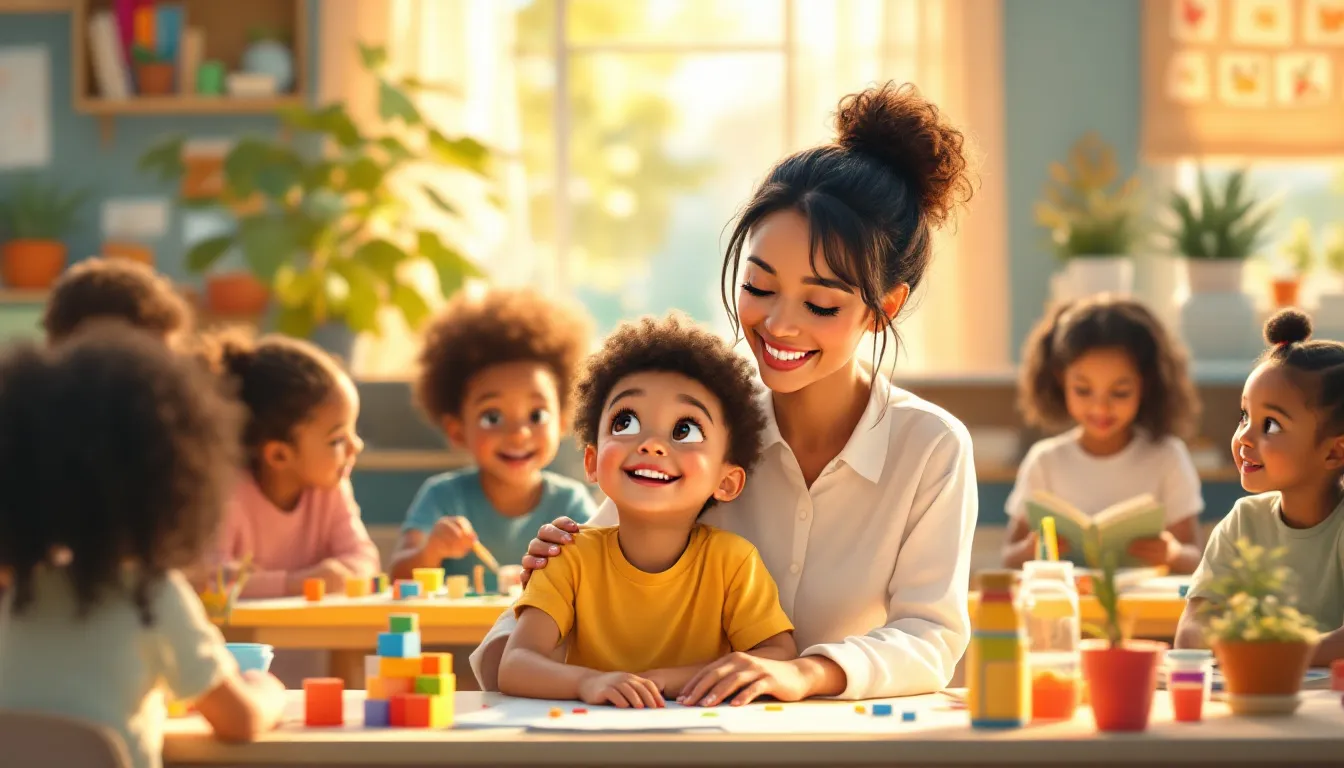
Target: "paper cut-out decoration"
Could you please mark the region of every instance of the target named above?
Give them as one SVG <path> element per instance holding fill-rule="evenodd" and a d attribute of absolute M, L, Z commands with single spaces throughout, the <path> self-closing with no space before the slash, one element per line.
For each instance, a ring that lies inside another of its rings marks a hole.
<path fill-rule="evenodd" d="M 1177 103 L 1202 103 L 1212 100 L 1212 75 L 1208 57 L 1205 53 L 1197 51 L 1182 51 L 1173 55 L 1169 63 L 1167 79 L 1167 88 L 1168 98 Z"/>
<path fill-rule="evenodd" d="M 1219 0 L 1172 0 L 1172 39 L 1182 43 L 1212 43 L 1217 37 Z"/>
<path fill-rule="evenodd" d="M 1335 46 L 1344 46 L 1344 0 L 1306 0 L 1303 7 L 1303 16 L 1302 31 L 1304 43 L 1308 45 Z"/>
<path fill-rule="evenodd" d="M 1289 46 L 1292 42 L 1292 3 L 1288 0 L 1233 0 L 1230 40 L 1234 45 L 1263 46 Z"/>
<path fill-rule="evenodd" d="M 1278 103 L 1287 106 L 1318 106 L 1329 102 L 1333 91 L 1333 73 L 1331 57 L 1320 53 L 1286 54 L 1277 57 L 1275 63 L 1276 94 Z"/>
<path fill-rule="evenodd" d="M 1218 96 L 1221 102 L 1229 106 L 1240 107 L 1267 107 L 1270 99 L 1270 65 L 1268 56 L 1252 54 L 1227 54 L 1220 57 L 1218 67 Z"/>

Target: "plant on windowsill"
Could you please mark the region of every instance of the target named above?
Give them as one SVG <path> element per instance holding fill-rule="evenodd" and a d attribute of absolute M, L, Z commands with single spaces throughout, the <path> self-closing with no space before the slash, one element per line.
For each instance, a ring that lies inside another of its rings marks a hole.
<path fill-rule="evenodd" d="M 1284 549 L 1268 550 L 1243 538 L 1235 543 L 1237 555 L 1227 573 L 1213 582 L 1212 591 L 1214 595 L 1204 607 L 1206 637 L 1219 663 L 1231 707 L 1238 710 L 1236 696 L 1293 696 L 1299 692 L 1314 650 L 1319 639 L 1314 620 L 1297 609 L 1292 570 L 1281 563 Z"/>
<path fill-rule="evenodd" d="M 87 190 L 63 192 L 56 183 L 42 184 L 31 176 L 22 180 L 8 197 L 0 202 L 0 269 L 7 287 L 24 290 L 37 290 L 49 288 L 65 267 L 68 249 L 63 240 L 74 227 L 78 210 L 88 196 Z"/>
<path fill-rule="evenodd" d="M 172 59 L 164 56 L 154 50 L 144 46 L 137 45 L 132 48 L 131 56 L 135 71 L 135 80 L 138 96 L 164 96 L 174 93 L 174 78 L 176 67 Z"/>
<path fill-rule="evenodd" d="M 1078 297 L 1104 292 L 1127 294 L 1133 289 L 1133 254 L 1142 236 L 1139 182 L 1136 176 L 1122 181 L 1114 151 L 1098 134 L 1089 131 L 1070 148 L 1067 163 L 1055 162 L 1049 165 L 1050 178 L 1045 186 L 1044 199 L 1036 203 L 1035 217 L 1038 224 L 1048 230 L 1052 247 L 1065 265 L 1064 278 L 1069 296 Z"/>
<path fill-rule="evenodd" d="M 1274 273 L 1271 280 L 1272 297 L 1276 308 L 1292 307 L 1298 304 L 1301 282 L 1311 271 L 1317 260 L 1311 224 L 1306 218 L 1299 218 L 1294 221 L 1289 237 L 1279 246 L 1278 253 L 1271 266 Z"/>
<path fill-rule="evenodd" d="M 1150 641 L 1129 639 L 1123 628 L 1116 577 L 1116 553 L 1101 550 L 1095 541 L 1089 541 L 1084 550 L 1085 561 L 1099 573 L 1094 578 L 1094 593 L 1105 614 L 1103 626 L 1086 626 L 1088 632 L 1101 638 L 1082 641 L 1080 654 L 1082 670 L 1090 692 L 1090 701 L 1097 729 L 1104 732 L 1143 731 L 1147 726 L 1156 689 L 1158 668 L 1167 644 Z"/>
<path fill-rule="evenodd" d="M 252 274 L 271 292 L 277 305 L 275 324 L 281 332 L 300 337 L 327 336 L 333 326 L 357 333 L 380 333 L 379 313 L 394 307 L 415 330 L 429 315 L 429 301 L 406 275 L 411 266 L 428 263 L 437 274 L 436 291 L 447 297 L 480 272 L 438 228 L 426 225 L 411 204 L 416 202 L 459 225 L 465 217 L 434 184 L 394 184 L 393 176 L 414 166 L 420 179 L 426 170 L 443 172 L 438 184 L 460 179 L 458 194 L 470 202 L 489 198 L 490 150 L 470 137 L 451 138 L 427 121 L 407 94 L 434 87 L 407 77 L 396 81 L 388 72 L 385 49 L 360 45 L 361 61 L 377 80 L 379 124 L 374 131 L 357 126 L 342 103 L 316 108 L 292 108 L 281 113 L 284 124 L 300 135 L 335 147 L 334 153 L 303 155 L 284 141 L 242 138 L 224 159 L 222 191 L 205 205 L 236 213 L 235 231 L 194 244 L 186 258 L 189 269 L 206 273 L 230 251 L 240 250 Z M 177 137 L 151 149 L 141 160 L 141 169 L 157 172 L 163 180 L 180 180 L 185 171 L 182 159 L 183 140 Z M 199 207 L 199 201 L 183 201 L 184 205 Z"/>
<path fill-rule="evenodd" d="M 1170 207 L 1175 223 L 1166 233 L 1176 254 L 1184 259 L 1188 267 L 1192 292 L 1240 292 L 1241 277 L 1245 262 L 1256 253 L 1262 244 L 1276 209 L 1256 198 L 1247 188 L 1248 170 L 1240 169 L 1229 173 L 1221 189 L 1216 192 L 1203 168 L 1198 171 L 1196 194 L 1172 193 Z"/>

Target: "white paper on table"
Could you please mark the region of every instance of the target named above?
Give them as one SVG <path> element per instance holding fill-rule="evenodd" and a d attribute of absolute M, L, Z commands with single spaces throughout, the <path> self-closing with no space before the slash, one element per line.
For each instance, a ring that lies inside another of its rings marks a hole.
<path fill-rule="evenodd" d="M 0 169 L 43 167 L 48 165 L 51 159 L 50 68 L 47 48 L 39 46 L 0 48 Z"/>

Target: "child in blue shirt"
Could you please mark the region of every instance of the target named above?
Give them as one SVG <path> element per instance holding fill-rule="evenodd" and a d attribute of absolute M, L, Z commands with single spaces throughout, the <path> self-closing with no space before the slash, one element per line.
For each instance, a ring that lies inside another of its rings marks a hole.
<path fill-rule="evenodd" d="M 442 566 L 449 575 L 468 575 L 480 561 L 471 549 L 478 540 L 501 563 L 518 563 L 539 526 L 563 514 L 585 522 L 595 510 L 590 494 L 582 483 L 545 470 L 558 452 L 560 432 L 566 428 L 570 386 L 587 346 L 590 324 L 582 313 L 530 290 L 493 290 L 481 295 L 458 294 L 426 332 L 416 389 L 421 407 L 453 445 L 470 451 L 476 466 L 431 477 L 421 488 L 408 511 L 390 571 L 393 578 L 410 578 L 414 568 Z"/>

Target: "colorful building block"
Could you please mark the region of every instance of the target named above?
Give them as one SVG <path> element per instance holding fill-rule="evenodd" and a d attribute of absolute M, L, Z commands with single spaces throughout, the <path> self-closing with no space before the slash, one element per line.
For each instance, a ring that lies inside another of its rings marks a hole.
<path fill-rule="evenodd" d="M 873 704 L 871 709 L 873 716 L 892 716 L 892 705 L 888 704 Z"/>
<path fill-rule="evenodd" d="M 406 599 L 420 597 L 420 584 L 412 580 L 397 580 L 394 585 L 395 595 L 397 599 Z"/>
<path fill-rule="evenodd" d="M 380 574 L 370 579 L 371 585 L 371 594 L 378 595 L 389 590 L 389 580 L 387 574 Z"/>
<path fill-rule="evenodd" d="M 343 700 L 344 682 L 338 678 L 307 678 L 303 682 L 305 705 L 305 724 L 311 727 L 330 726 L 339 726 L 343 724 Z"/>
<path fill-rule="evenodd" d="M 551 707 L 548 714 L 550 718 L 559 718 L 564 714 L 562 709 L 557 707 Z"/>
<path fill-rule="evenodd" d="M 473 583 L 474 589 L 477 595 L 485 595 L 485 583 L 484 578 L 485 570 L 484 566 L 478 564 L 473 567 Z"/>
<path fill-rule="evenodd" d="M 441 696 L 417 695 L 405 696 L 405 727 L 416 728 L 443 728 L 451 726 L 453 715 L 452 698 Z"/>
<path fill-rule="evenodd" d="M 420 632 L 387 632 L 377 634 L 377 649 L 380 656 L 386 658 L 414 658 L 419 659 L 420 651 Z"/>
<path fill-rule="evenodd" d="M 351 577 L 346 579 L 345 584 L 345 593 L 347 597 L 355 598 L 368 596 L 371 592 L 372 584 L 369 579 L 361 577 Z"/>
<path fill-rule="evenodd" d="M 444 585 L 445 571 L 441 568 L 418 568 L 412 570 L 413 580 L 420 584 L 422 595 L 427 596 L 433 595 L 440 591 Z"/>
<path fill-rule="evenodd" d="M 365 668 L 364 666 L 366 687 L 369 680 L 381 676 L 381 657 L 377 655 L 365 655 Z"/>
<path fill-rule="evenodd" d="M 406 678 L 412 680 L 420 674 L 422 663 L 418 657 L 405 658 L 381 657 L 380 662 L 379 677 L 386 678 Z"/>
<path fill-rule="evenodd" d="M 389 617 L 389 628 L 390 632 L 397 633 L 418 632 L 420 628 L 418 614 L 409 613 L 407 614 L 391 614 Z"/>
<path fill-rule="evenodd" d="M 320 601 L 323 597 L 325 593 L 325 580 L 318 578 L 310 578 L 305 580 L 303 585 L 304 595 L 307 601 L 314 602 Z"/>
<path fill-rule="evenodd" d="M 409 694 L 399 694 L 392 696 L 389 700 L 389 725 L 392 727 L 406 727 L 406 721 L 407 701 Z"/>
<path fill-rule="evenodd" d="M 916 712 L 912 711 L 902 711 L 902 722 L 915 722 L 916 718 Z"/>
<path fill-rule="evenodd" d="M 766 704 L 764 710 L 770 712 L 778 712 L 783 711 L 783 706 L 780 704 Z"/>
<path fill-rule="evenodd" d="M 450 653 L 421 653 L 422 665 L 421 674 L 432 675 L 451 674 L 453 669 L 453 655 Z"/>
<path fill-rule="evenodd" d="M 421 675 L 415 678 L 414 685 L 414 692 L 418 694 L 444 696 L 453 696 L 456 691 L 456 679 L 454 674 L 443 674 L 441 675 Z"/>
<path fill-rule="evenodd" d="M 383 699 L 366 698 L 364 705 L 364 727 L 388 727 L 390 723 L 390 701 Z"/>
<path fill-rule="evenodd" d="M 414 679 L 407 677 L 389 677 L 375 676 L 368 679 L 366 683 L 366 697 L 370 699 L 388 700 L 396 695 L 407 694 L 415 692 Z"/>

